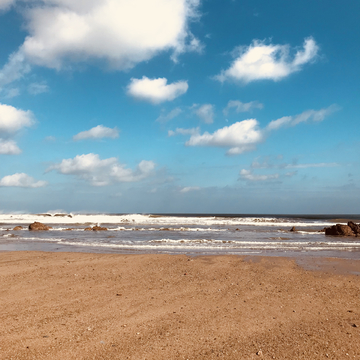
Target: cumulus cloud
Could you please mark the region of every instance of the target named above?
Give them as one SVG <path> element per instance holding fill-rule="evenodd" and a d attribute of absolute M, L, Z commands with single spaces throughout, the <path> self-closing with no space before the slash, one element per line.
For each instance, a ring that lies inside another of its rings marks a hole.
<path fill-rule="evenodd" d="M 204 123 L 209 124 L 213 123 L 214 119 L 214 106 L 211 104 L 203 104 L 205 105 L 197 106 L 196 105 L 195 113 Z"/>
<path fill-rule="evenodd" d="M 275 173 L 277 174 L 259 175 L 253 174 L 252 171 L 244 169 L 243 168 L 240 172 L 240 177 L 241 179 L 254 182 L 263 181 L 275 180 L 279 178 L 279 174 Z"/>
<path fill-rule="evenodd" d="M 174 60 L 180 54 L 186 51 L 201 51 L 201 44 L 189 30 L 189 22 L 198 16 L 198 7 L 201 0 L 133 0 L 129 1 L 105 0 L 74 1 L 70 0 L 29 0 L 31 5 L 23 9 L 27 23 L 26 29 L 29 33 L 19 50 L 19 54 L 23 54 L 30 63 L 51 68 L 60 69 L 65 67 L 71 62 L 76 62 L 101 59 L 106 61 L 110 66 L 121 70 L 130 68 L 140 62 L 148 60 L 163 51 L 172 51 Z M 14 1 L 6 0 L 1 0 L 0 7 L 4 8 L 9 6 Z"/>
<path fill-rule="evenodd" d="M 145 76 L 141 79 L 136 79 L 132 78 L 127 90 L 128 95 L 140 100 L 148 101 L 154 104 L 158 104 L 167 101 L 171 101 L 180 96 L 186 93 L 188 89 L 187 81 L 179 81 L 171 84 L 167 84 L 167 79 L 165 78 L 150 79 Z"/>
<path fill-rule="evenodd" d="M 339 110 L 340 108 L 334 104 L 328 107 L 318 110 L 308 110 L 298 115 L 294 116 L 286 116 L 270 122 L 267 127 L 267 130 L 276 130 L 282 127 L 289 126 L 295 126 L 302 122 L 306 122 L 310 121 L 317 122 L 323 121 L 326 117 Z"/>
<path fill-rule="evenodd" d="M 14 3 L 15 5 L 15 1 L 17 0 L 0 0 L 0 11 L 8 10 Z"/>
<path fill-rule="evenodd" d="M 9 8 L 10 6 L 14 4 L 16 0 L 0 0 L 0 10 L 4 10 Z"/>
<path fill-rule="evenodd" d="M 225 108 L 224 107 L 223 113 L 226 117 L 227 116 L 230 110 L 234 108 L 236 113 L 246 112 L 250 112 L 254 109 L 262 109 L 264 105 L 257 101 L 253 101 L 246 103 L 242 103 L 241 101 L 237 100 L 230 100 Z"/>
<path fill-rule="evenodd" d="M 269 80 L 278 81 L 288 76 L 293 73 L 301 70 L 302 66 L 314 60 L 318 54 L 319 48 L 314 39 L 310 37 L 304 40 L 303 48 L 297 50 L 294 56 L 290 55 L 290 45 L 274 45 L 272 44 L 266 45 L 264 41 L 254 40 L 250 46 L 246 47 L 240 47 L 238 50 L 238 56 L 227 70 L 224 70 L 215 78 L 222 82 L 229 80 L 239 81 L 245 83 L 260 80 Z"/>
<path fill-rule="evenodd" d="M 50 166 L 47 171 L 55 170 L 59 173 L 67 175 L 73 175 L 90 183 L 95 186 L 103 186 L 118 182 L 134 182 L 139 181 L 151 176 L 155 168 L 155 162 L 142 160 L 134 170 L 127 168 L 124 164 L 120 164 L 116 158 L 114 157 L 102 160 L 97 154 L 90 153 L 90 154 L 77 155 L 75 158 L 62 160 L 60 163 Z"/>
<path fill-rule="evenodd" d="M 169 137 L 179 135 L 198 135 L 200 131 L 200 128 L 198 127 L 196 128 L 191 128 L 187 129 L 181 128 L 176 128 L 176 130 L 175 131 L 171 130 L 168 131 L 168 135 Z"/>
<path fill-rule="evenodd" d="M 0 139 L 0 154 L 4 155 L 16 155 L 21 153 L 21 151 L 18 147 L 15 141 L 11 140 L 6 140 Z"/>
<path fill-rule="evenodd" d="M 47 182 L 43 181 L 36 181 L 35 179 L 28 175 L 24 173 L 14 173 L 16 174 L 6 176 L 1 179 L 0 182 L 0 187 L 14 187 L 33 188 L 37 188 L 42 187 L 47 185 Z"/>
<path fill-rule="evenodd" d="M 185 193 L 193 191 L 197 191 L 200 190 L 200 187 L 185 187 L 180 190 L 181 193 Z"/>
<path fill-rule="evenodd" d="M 165 123 L 173 119 L 182 113 L 182 110 L 178 107 L 172 110 L 168 113 L 166 114 L 163 110 L 162 112 L 158 118 L 157 117 L 156 121 L 161 123 Z"/>
<path fill-rule="evenodd" d="M 336 104 L 320 110 L 309 110 L 305 111 L 299 115 L 293 116 L 287 116 L 271 122 L 264 128 L 260 128 L 257 119 L 247 119 L 219 129 L 213 133 L 205 132 L 201 135 L 199 127 L 188 129 L 178 128 L 174 131 L 172 130 L 168 131 L 168 136 L 183 135 L 190 135 L 190 139 L 184 144 L 187 146 L 198 146 L 219 147 L 228 148 L 227 155 L 236 155 L 248 151 L 255 150 L 257 145 L 270 135 L 272 130 L 276 130 L 284 126 L 294 126 L 300 123 L 310 121 L 322 121 L 327 116 L 340 109 Z M 252 168 L 261 167 L 261 164 L 254 162 Z"/>
<path fill-rule="evenodd" d="M 28 127 L 34 124 L 35 119 L 33 113 L 30 111 L 25 111 L 20 109 L 16 109 L 15 107 L 9 105 L 1 104 L 0 102 L 0 136 L 14 133 L 24 127 Z"/>
<path fill-rule="evenodd" d="M 11 138 L 13 136 L 20 130 L 25 127 L 28 127 L 34 124 L 35 118 L 32 112 L 28 111 L 21 110 L 9 105 L 1 104 L 0 102 L 0 154 L 14 155 L 22 152 Z"/>
<path fill-rule="evenodd" d="M 81 132 L 74 136 L 73 135 L 73 140 L 78 141 L 78 140 L 89 139 L 114 138 L 112 139 L 120 137 L 119 136 L 119 131 L 116 127 L 112 129 L 113 128 L 104 127 L 103 125 L 99 125 L 95 127 L 94 127 L 89 130 Z"/>
<path fill-rule="evenodd" d="M 259 128 L 258 123 L 255 119 L 249 119 L 239 122 L 237 122 L 230 126 L 219 129 L 212 134 L 206 132 L 203 134 L 193 134 L 186 143 L 187 146 L 209 146 L 229 148 L 227 154 L 230 155 L 240 154 L 246 151 L 254 150 L 255 146 L 263 140 L 263 134 Z"/>

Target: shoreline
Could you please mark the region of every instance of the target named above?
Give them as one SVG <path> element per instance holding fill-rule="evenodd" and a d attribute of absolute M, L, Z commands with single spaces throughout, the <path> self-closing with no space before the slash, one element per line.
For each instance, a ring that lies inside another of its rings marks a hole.
<path fill-rule="evenodd" d="M 0 339 L 0 358 L 34 359 L 211 359 L 221 357 L 228 359 L 344 359 L 360 357 L 360 260 L 328 259 L 299 259 L 279 257 L 222 255 L 200 256 L 150 254 L 133 255 L 62 252 L 16 251 L 12 252 L 0 252 L 0 298 L 2 303 Z"/>
<path fill-rule="evenodd" d="M 59 253 L 78 253 L 101 254 L 136 255 L 169 255 L 173 256 L 182 255 L 193 257 L 204 256 L 237 256 L 244 257 L 248 256 L 277 258 L 300 259 L 303 263 L 318 259 L 324 261 L 324 259 L 337 259 L 347 261 L 357 261 L 360 257 L 359 251 L 334 251 L 326 250 L 312 251 L 280 250 L 238 250 L 240 251 L 230 250 L 217 251 L 215 250 L 210 251 L 202 250 L 185 250 L 143 249 L 133 247 L 125 248 L 120 248 L 109 246 L 109 247 L 85 245 L 84 246 L 76 245 L 62 244 L 58 242 L 34 241 L 18 241 L 14 242 L 10 241 L 0 243 L 0 254 L 4 252 L 17 252 L 19 251 Z"/>

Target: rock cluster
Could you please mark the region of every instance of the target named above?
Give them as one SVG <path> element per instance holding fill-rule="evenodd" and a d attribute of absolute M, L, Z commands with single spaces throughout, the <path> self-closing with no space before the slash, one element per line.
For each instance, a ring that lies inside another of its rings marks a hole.
<path fill-rule="evenodd" d="M 346 236 L 355 236 L 360 237 L 360 224 L 357 224 L 351 221 L 349 221 L 347 225 L 345 225 L 337 224 L 327 228 L 325 228 L 325 235 Z"/>
<path fill-rule="evenodd" d="M 85 228 L 84 231 L 105 231 L 109 230 L 105 227 L 101 227 L 96 225 L 97 226 L 89 227 Z"/>
<path fill-rule="evenodd" d="M 52 227 L 46 225 L 39 222 L 35 222 L 29 225 L 29 230 L 31 231 L 48 230 L 52 229 Z"/>

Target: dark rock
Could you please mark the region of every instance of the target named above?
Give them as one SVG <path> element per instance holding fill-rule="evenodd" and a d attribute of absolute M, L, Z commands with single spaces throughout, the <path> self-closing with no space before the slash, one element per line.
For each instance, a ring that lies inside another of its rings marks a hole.
<path fill-rule="evenodd" d="M 15 231 L 21 230 L 24 228 L 21 226 L 17 226 L 12 229 Z"/>
<path fill-rule="evenodd" d="M 96 225 L 97 226 L 95 226 L 91 229 L 94 231 L 105 231 L 109 230 L 105 227 L 101 227 Z"/>
<path fill-rule="evenodd" d="M 29 230 L 32 231 L 49 230 L 53 228 L 51 227 L 46 225 L 39 222 L 34 222 L 34 223 L 29 225 Z"/>
<path fill-rule="evenodd" d="M 109 230 L 105 227 L 101 227 L 96 225 L 92 227 L 88 227 L 83 230 L 85 231 L 105 231 Z"/>
<path fill-rule="evenodd" d="M 351 221 L 350 222 L 349 220 L 348 225 L 352 230 L 355 234 L 360 234 L 360 224 L 357 224 Z"/>
<path fill-rule="evenodd" d="M 290 232 L 297 232 L 297 229 L 293 226 L 290 230 Z"/>
<path fill-rule="evenodd" d="M 344 236 L 356 236 L 351 227 L 347 225 L 346 225 L 337 224 L 325 229 L 325 235 Z"/>
<path fill-rule="evenodd" d="M 56 214 L 53 216 L 58 217 L 67 217 L 72 218 L 72 215 L 68 214 Z"/>

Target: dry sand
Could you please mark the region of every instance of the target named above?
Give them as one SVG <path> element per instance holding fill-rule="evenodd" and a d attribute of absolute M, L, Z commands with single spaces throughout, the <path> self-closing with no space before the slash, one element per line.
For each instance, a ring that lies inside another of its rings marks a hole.
<path fill-rule="evenodd" d="M 72 253 L 4 252 L 0 256 L 0 359 L 212 359 L 216 358 L 233 359 L 360 359 L 360 261 L 321 260 L 321 270 L 305 270 L 293 260 L 282 258 L 254 258 L 231 256 L 188 257 L 184 255 L 116 255 Z"/>

